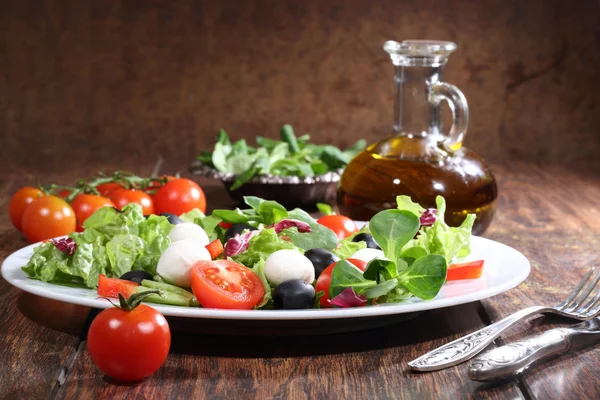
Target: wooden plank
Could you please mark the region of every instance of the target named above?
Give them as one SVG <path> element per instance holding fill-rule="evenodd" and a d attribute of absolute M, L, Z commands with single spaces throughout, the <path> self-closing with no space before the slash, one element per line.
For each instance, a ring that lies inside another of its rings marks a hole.
<path fill-rule="evenodd" d="M 385 398 L 403 399 L 424 398 L 448 399 L 474 397 L 501 399 L 522 397 L 514 381 L 491 388 L 468 380 L 463 366 L 435 373 L 418 374 L 410 372 L 406 362 L 452 338 L 483 326 L 478 314 L 478 302 L 421 314 L 413 320 L 383 328 L 359 332 L 330 335 L 290 337 L 250 337 L 212 336 L 181 332 L 173 332 L 172 348 L 167 361 L 157 373 L 142 382 L 130 385 L 106 384 L 109 379 L 96 369 L 84 347 L 80 349 L 75 363 L 58 395 L 62 398 L 129 397 L 142 396 L 148 398 L 169 396 L 173 398 L 257 398 L 266 399 L 345 398 L 352 399 Z"/>
<path fill-rule="evenodd" d="M 553 305 L 559 303 L 590 268 L 599 266 L 600 223 L 600 175 L 594 163 L 586 170 L 574 170 L 563 167 L 551 166 L 540 167 L 527 164 L 520 163 L 498 168 L 497 174 L 500 179 L 500 204 L 497 217 L 486 236 L 516 248 L 528 257 L 532 264 L 531 276 L 517 288 L 483 302 L 490 319 L 495 321 L 524 307 L 535 305 Z M 523 381 L 527 391 L 538 398 L 567 399 L 597 398 L 600 388 L 600 349 L 596 346 L 577 353 L 564 356 L 534 368 L 524 375 Z M 525 335 L 537 333 L 572 321 L 553 318 L 540 317 L 520 324 L 502 337 L 502 343 L 520 339 Z"/>

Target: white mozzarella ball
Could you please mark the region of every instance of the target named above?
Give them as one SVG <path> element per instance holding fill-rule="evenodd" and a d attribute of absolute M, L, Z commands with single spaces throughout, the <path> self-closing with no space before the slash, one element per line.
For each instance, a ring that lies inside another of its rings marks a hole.
<path fill-rule="evenodd" d="M 365 248 L 359 250 L 353 254 L 350 258 L 358 259 L 368 263 L 369 262 L 374 259 L 389 260 L 385 256 L 383 250 L 369 248 Z"/>
<path fill-rule="evenodd" d="M 205 231 L 199 226 L 193 223 L 179 223 L 181 224 L 174 225 L 169 235 L 170 242 L 176 242 L 182 240 L 190 240 L 196 242 L 201 246 L 205 246 L 209 244 L 210 241 Z"/>
<path fill-rule="evenodd" d="M 179 240 L 170 244 L 160 258 L 157 267 L 157 274 L 166 281 L 170 283 L 178 286 L 187 288 L 191 286 L 191 267 L 198 261 L 204 260 L 209 261 L 212 259 L 209 252 L 204 246 L 195 241 L 189 240 Z"/>
<path fill-rule="evenodd" d="M 292 279 L 301 279 L 307 283 L 311 284 L 315 278 L 315 270 L 313 265 L 310 260 L 297 250 L 286 249 L 276 251 L 269 256 L 266 261 L 264 270 L 267 279 L 272 285 L 277 286 L 283 282 Z"/>

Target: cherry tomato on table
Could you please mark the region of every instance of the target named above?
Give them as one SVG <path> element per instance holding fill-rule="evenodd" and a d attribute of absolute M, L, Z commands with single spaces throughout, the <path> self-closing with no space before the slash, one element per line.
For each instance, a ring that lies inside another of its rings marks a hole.
<path fill-rule="evenodd" d="M 331 278 L 333 270 L 337 262 L 332 264 L 325 268 L 318 278 L 315 285 L 315 292 L 323 291 L 324 295 L 320 299 L 320 303 L 321 307 L 331 307 L 329 295 L 329 291 L 331 282 Z M 362 271 L 364 271 L 367 265 L 367 262 L 357 259 L 349 258 L 345 260 L 354 265 Z"/>
<path fill-rule="evenodd" d="M 114 191 L 118 189 L 123 189 L 123 186 L 118 183 L 114 182 L 110 182 L 108 183 L 101 184 L 97 186 L 96 187 L 96 191 L 97 189 L 101 196 L 108 197 L 112 191 Z"/>
<path fill-rule="evenodd" d="M 24 213 L 29 204 L 30 204 L 37 198 L 43 196 L 43 193 L 40 189 L 28 186 L 20 189 L 13 195 L 10 201 L 9 206 L 9 213 L 10 219 L 13 225 L 17 230 L 21 230 L 21 224 Z"/>
<path fill-rule="evenodd" d="M 157 191 L 153 196 L 156 214 L 160 214 L 166 212 L 172 213 L 178 216 L 191 210 L 197 208 L 204 213 L 206 210 L 206 200 L 205 195 L 199 185 L 188 179 L 182 178 L 178 178 L 168 182 Z"/>
<path fill-rule="evenodd" d="M 22 222 L 22 230 L 27 240 L 32 243 L 68 234 L 76 230 L 76 218 L 72 208 L 68 203 L 59 197 L 55 196 L 44 196 L 36 199 L 28 206 L 23 215 Z"/>
<path fill-rule="evenodd" d="M 79 233 L 83 231 L 83 222 L 97 210 L 102 207 L 108 206 L 111 207 L 115 207 L 114 203 L 109 199 L 105 197 L 91 194 L 83 194 L 83 193 L 76 196 L 71 205 L 75 213 L 77 224 L 76 229 Z"/>
<path fill-rule="evenodd" d="M 352 219 L 342 215 L 337 215 L 327 215 L 322 217 L 317 220 L 318 223 L 327 227 L 333 231 L 337 236 L 339 240 L 344 239 L 350 236 L 358 231 L 358 228 Z"/>
<path fill-rule="evenodd" d="M 256 273 L 250 269 L 240 264 L 227 260 L 217 261 L 198 261 L 192 268 L 192 290 L 198 301 L 203 307 L 210 308 L 233 309 L 251 309 L 261 301 L 265 293 L 265 289 L 262 282 Z"/>
<path fill-rule="evenodd" d="M 110 192 L 109 197 L 110 199 L 118 209 L 122 209 L 126 205 L 130 203 L 136 203 L 143 207 L 142 208 L 143 215 L 149 215 L 155 213 L 155 208 L 151 197 L 146 193 L 140 190 L 133 189 L 129 189 L 121 188 Z"/>
<path fill-rule="evenodd" d="M 153 308 L 144 304 L 141 304 L 129 311 L 116 307 L 108 308 L 97 315 L 90 326 L 87 337 L 88 350 L 93 361 L 100 370 L 114 379 L 125 381 L 134 381 L 142 379 L 154 373 L 165 361 L 169 351 L 171 340 L 170 330 L 165 317 Z"/>

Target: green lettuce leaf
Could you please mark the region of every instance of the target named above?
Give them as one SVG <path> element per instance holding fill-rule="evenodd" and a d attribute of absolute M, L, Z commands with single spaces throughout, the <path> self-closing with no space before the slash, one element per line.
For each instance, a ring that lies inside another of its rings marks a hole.
<path fill-rule="evenodd" d="M 332 252 L 336 254 L 340 259 L 344 259 L 348 258 L 358 251 L 367 247 L 366 243 L 364 241 L 354 242 L 352 241 L 352 237 L 348 237 L 350 238 L 343 239 L 340 243 L 338 248 L 332 250 Z"/>
<path fill-rule="evenodd" d="M 233 257 L 235 261 L 247 266 L 253 266 L 261 260 L 265 260 L 273 253 L 278 250 L 285 249 L 296 249 L 295 245 L 289 242 L 283 240 L 276 234 L 274 229 L 270 228 L 261 230 L 259 234 L 251 238 L 247 250 Z"/>
<path fill-rule="evenodd" d="M 198 220 L 201 219 L 205 218 L 205 214 L 197 208 L 194 208 L 194 209 L 179 216 L 180 219 L 184 222 L 194 223 L 198 224 Z"/>

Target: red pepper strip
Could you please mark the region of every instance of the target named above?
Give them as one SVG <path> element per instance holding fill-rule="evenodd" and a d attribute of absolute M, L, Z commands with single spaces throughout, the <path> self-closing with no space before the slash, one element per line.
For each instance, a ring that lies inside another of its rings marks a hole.
<path fill-rule="evenodd" d="M 129 298 L 132 294 L 136 293 L 136 287 L 139 285 L 135 282 L 114 278 L 107 278 L 104 274 L 100 274 L 98 284 L 98 295 L 105 297 L 111 297 L 118 298 L 118 293 L 122 294 L 125 299 Z"/>
<path fill-rule="evenodd" d="M 484 260 L 479 260 L 477 261 L 469 262 L 465 263 L 455 264 L 450 265 L 447 270 L 447 281 L 459 280 L 468 279 L 476 279 L 481 277 L 483 270 Z"/>
<path fill-rule="evenodd" d="M 222 244 L 218 238 L 207 245 L 205 246 L 213 260 L 223 252 L 224 248 Z"/>

